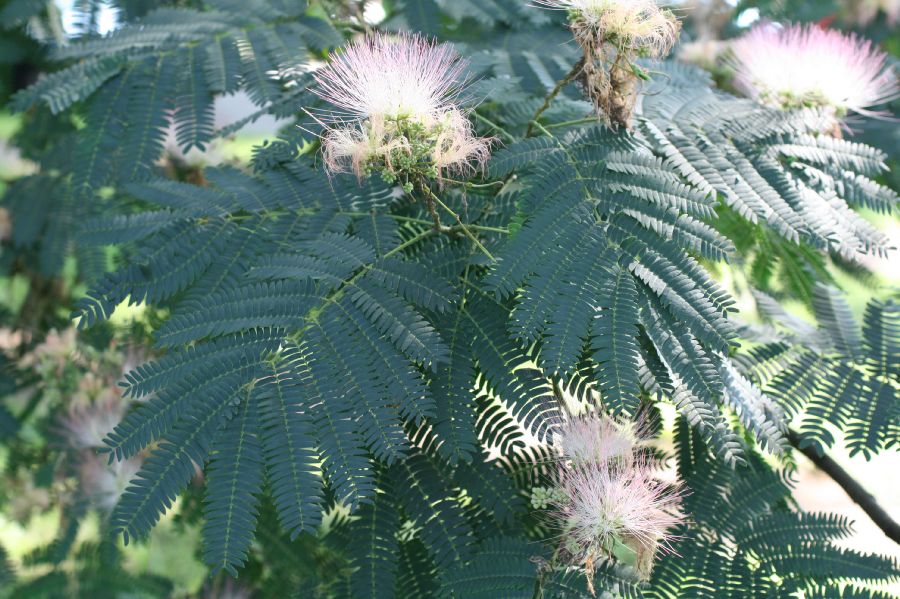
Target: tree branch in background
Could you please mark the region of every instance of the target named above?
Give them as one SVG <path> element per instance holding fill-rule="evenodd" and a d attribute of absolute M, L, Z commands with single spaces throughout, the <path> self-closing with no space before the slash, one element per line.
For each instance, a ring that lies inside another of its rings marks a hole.
<path fill-rule="evenodd" d="M 858 504 L 869 517 L 885 534 L 889 538 L 900 545 L 900 523 L 896 522 L 878 503 L 875 497 L 869 492 L 842 467 L 826 454 L 820 455 L 811 447 L 801 447 L 801 438 L 797 432 L 789 429 L 788 436 L 790 443 L 837 483 L 856 504 Z"/>

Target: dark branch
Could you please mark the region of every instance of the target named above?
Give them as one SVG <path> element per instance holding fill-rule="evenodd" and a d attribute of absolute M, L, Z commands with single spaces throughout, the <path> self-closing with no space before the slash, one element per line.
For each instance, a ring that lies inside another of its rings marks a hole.
<path fill-rule="evenodd" d="M 876 525 L 893 541 L 900 544 L 900 523 L 896 522 L 878 503 L 875 497 L 870 493 L 842 467 L 826 454 L 820 455 L 811 446 L 801 447 L 801 438 L 797 432 L 789 429 L 788 435 L 791 445 L 801 452 L 808 458 L 821 470 L 830 476 L 847 494 L 854 502 L 858 504 Z"/>
<path fill-rule="evenodd" d="M 578 77 L 584 68 L 585 60 L 583 57 L 576 63 L 568 74 L 556 84 L 555 88 L 546 96 L 544 102 L 534 115 L 529 123 L 525 136 L 526 138 L 531 136 L 539 118 L 550 106 L 552 102 L 565 86 Z"/>

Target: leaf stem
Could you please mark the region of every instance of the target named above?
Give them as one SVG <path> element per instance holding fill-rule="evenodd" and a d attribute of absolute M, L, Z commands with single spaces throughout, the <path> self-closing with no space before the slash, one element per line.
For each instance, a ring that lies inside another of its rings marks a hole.
<path fill-rule="evenodd" d="M 458 226 L 463 233 L 475 244 L 477 248 L 489 258 L 492 262 L 496 262 L 495 258 L 462 221 L 459 215 L 448 206 L 437 196 L 433 192 L 425 183 L 421 183 L 421 187 L 426 194 L 436 203 L 456 220 Z M 436 226 L 440 231 L 444 228 Z"/>
<path fill-rule="evenodd" d="M 382 258 L 387 258 L 413 245 L 435 233 L 437 229 L 431 228 L 422 231 L 416 235 L 384 254 Z"/>
<path fill-rule="evenodd" d="M 426 220 L 412 217 L 384 213 L 383 216 L 399 221 L 417 224 L 433 226 L 433 221 Z M 472 224 L 467 225 L 470 230 L 508 235 L 511 233 L 508 229 L 500 227 L 495 227 Z M 337 214 L 354 217 L 364 217 L 372 215 L 368 212 L 341 211 Z M 451 227 L 450 230 L 455 230 L 455 227 Z"/>
<path fill-rule="evenodd" d="M 582 71 L 584 67 L 584 58 L 581 58 L 573 67 L 568 74 L 559 81 L 554 88 L 545 98 L 543 103 L 533 116 L 526 131 L 525 137 L 530 137 L 533 132 L 534 126 L 538 124 L 538 119 L 550 106 L 553 101 L 559 94 L 565 86 L 575 79 Z"/>
<path fill-rule="evenodd" d="M 597 123 L 598 119 L 595 117 L 586 117 L 586 118 L 574 120 L 566 121 L 558 123 L 549 124 L 544 127 L 547 129 L 552 129 L 578 125 L 592 123 Z"/>
<path fill-rule="evenodd" d="M 532 121 L 531 125 L 532 124 L 541 132 L 550 137 L 555 139 L 555 136 L 544 126 L 538 122 L 536 121 Z"/>
<path fill-rule="evenodd" d="M 465 181 L 460 181 L 452 179 L 448 179 L 442 178 L 441 180 L 445 182 L 463 186 L 474 189 L 478 189 L 487 188 L 506 185 L 504 181 L 494 181 L 486 183 L 480 184 L 473 183 Z"/>
<path fill-rule="evenodd" d="M 500 227 L 495 227 L 480 225 L 468 224 L 463 226 L 475 231 L 494 233 L 509 235 L 511 233 L 508 229 Z"/>

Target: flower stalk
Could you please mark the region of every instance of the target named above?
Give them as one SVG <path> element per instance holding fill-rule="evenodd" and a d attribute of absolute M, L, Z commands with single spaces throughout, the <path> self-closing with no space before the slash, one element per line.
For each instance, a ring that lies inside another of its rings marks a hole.
<path fill-rule="evenodd" d="M 593 104 L 598 117 L 611 126 L 630 128 L 640 81 L 649 79 L 649 73 L 635 63 L 638 58 L 661 58 L 670 52 L 678 37 L 680 23 L 672 12 L 658 7 L 655 0 L 534 0 L 538 6 L 567 11 L 570 29 L 583 52 L 583 57 L 573 70 Z M 536 116 L 543 112 L 562 87 L 572 79 L 563 79 Z"/>
<path fill-rule="evenodd" d="M 561 92 L 564 87 L 580 76 L 585 67 L 585 59 L 580 59 L 566 76 L 562 78 L 545 98 L 543 103 L 536 112 L 529 123 L 526 133 L 526 138 L 532 135 L 535 125 L 540 117 L 551 105 L 553 101 Z"/>
<path fill-rule="evenodd" d="M 456 229 L 452 227 L 444 227 L 441 223 L 439 216 L 436 210 L 435 204 L 439 206 L 451 216 L 456 221 L 458 229 L 467 237 L 471 240 L 476 247 L 492 262 L 496 262 L 495 258 L 472 232 L 469 228 L 461 219 L 458 213 L 453 210 L 436 195 L 425 182 L 420 182 L 420 186 L 425 194 L 427 207 L 434 221 L 435 230 L 442 232 L 452 232 Z"/>

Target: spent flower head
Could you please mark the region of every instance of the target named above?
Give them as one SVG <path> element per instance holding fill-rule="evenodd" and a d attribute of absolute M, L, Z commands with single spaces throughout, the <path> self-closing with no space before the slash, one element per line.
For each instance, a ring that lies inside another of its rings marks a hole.
<path fill-rule="evenodd" d="M 885 116 L 870 109 L 900 96 L 896 73 L 887 64 L 887 56 L 869 41 L 855 35 L 808 25 L 791 25 L 782 28 L 772 24 L 761 24 L 734 42 L 732 46 L 735 75 L 734 84 L 742 93 L 767 105 L 783 109 L 810 108 L 822 111 L 835 120 L 843 119 L 849 112 L 867 116 Z"/>
<path fill-rule="evenodd" d="M 672 12 L 659 7 L 656 0 L 534 0 L 537 5 L 552 9 L 568 11 L 570 23 L 577 38 L 581 41 L 585 40 L 610 42 L 622 50 L 632 50 L 643 56 L 657 58 L 665 55 L 671 50 L 677 40 L 680 27 L 679 23 Z"/>
<path fill-rule="evenodd" d="M 569 23 L 575 39 L 583 50 L 584 57 L 573 71 L 593 103 L 598 116 L 610 125 L 630 128 L 640 80 L 650 79 L 649 72 L 634 63 L 637 58 L 659 58 L 667 54 L 677 41 L 681 23 L 671 11 L 660 8 L 654 0 L 533 0 L 536 6 L 567 11 Z"/>
<path fill-rule="evenodd" d="M 445 171 L 465 172 L 485 163 L 488 157 L 491 140 L 477 136 L 463 108 L 466 64 L 449 45 L 440 45 L 414 34 L 387 35 L 378 33 L 351 43 L 326 66 L 315 73 L 316 86 L 312 91 L 337 109 L 321 118 L 325 128 L 322 137 L 326 167 L 333 172 L 354 171 L 359 178 L 379 170 L 390 181 L 399 179 L 405 184 L 414 176 L 440 177 Z"/>

